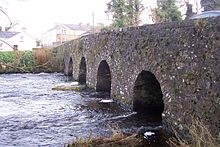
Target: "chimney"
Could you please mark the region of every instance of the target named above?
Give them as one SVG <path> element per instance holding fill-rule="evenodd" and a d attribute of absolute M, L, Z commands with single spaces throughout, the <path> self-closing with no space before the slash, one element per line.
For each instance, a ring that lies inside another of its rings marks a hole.
<path fill-rule="evenodd" d="M 12 27 L 5 27 L 5 31 L 7 31 Z"/>

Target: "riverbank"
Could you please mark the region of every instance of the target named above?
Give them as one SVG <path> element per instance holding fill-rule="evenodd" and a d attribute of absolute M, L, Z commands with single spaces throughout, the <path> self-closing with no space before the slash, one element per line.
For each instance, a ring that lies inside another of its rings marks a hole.
<path fill-rule="evenodd" d="M 90 137 L 90 136 L 86 139 L 79 138 L 72 143 L 66 144 L 65 147 L 110 147 L 155 147 L 170 147 L 170 145 L 168 141 L 169 139 L 169 135 L 164 132 L 164 130 L 148 131 L 144 132 L 140 132 L 132 134 L 124 134 L 120 129 L 116 128 L 111 128 L 112 132 L 112 135 L 108 137 L 103 138 L 105 137 L 94 138 Z"/>
<path fill-rule="evenodd" d="M 140 147 L 144 146 L 143 140 L 136 135 L 136 134 L 129 136 L 125 136 L 120 134 L 116 134 L 109 138 L 105 138 L 89 139 L 84 141 L 79 139 L 71 144 L 66 145 L 66 147 L 88 147 L 92 146 L 93 147 L 117 147 L 121 146 L 126 147 L 140 146 Z"/>
<path fill-rule="evenodd" d="M 50 73 L 51 72 L 55 72 L 60 71 L 59 67 L 55 61 L 53 54 L 53 49 L 34 49 L 31 51 L 10 51 L 0 52 L 0 73 L 35 73 L 46 72 Z"/>
<path fill-rule="evenodd" d="M 193 124 L 192 125 L 188 130 L 189 131 L 187 135 L 191 137 L 187 139 L 188 140 L 181 138 L 181 136 L 175 131 L 174 130 L 173 135 L 169 134 L 169 135 L 164 131 L 158 130 L 155 132 L 148 131 L 144 133 L 140 134 L 134 134 L 126 135 L 117 130 L 115 131 L 114 129 L 112 136 L 105 138 L 93 138 L 89 137 L 85 139 L 80 138 L 71 143 L 65 145 L 65 147 L 216 147 L 220 145 L 220 141 L 219 138 L 214 138 L 211 134 L 207 127 L 197 120 L 194 120 Z"/>

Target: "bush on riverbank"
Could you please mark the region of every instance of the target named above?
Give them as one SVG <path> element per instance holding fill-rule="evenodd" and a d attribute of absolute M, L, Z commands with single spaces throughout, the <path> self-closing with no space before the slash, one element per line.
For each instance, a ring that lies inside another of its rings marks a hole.
<path fill-rule="evenodd" d="M 0 52 L 0 73 L 18 73 L 37 72 L 49 72 L 58 71 L 56 63 L 56 59 L 53 58 L 53 50 L 51 49 L 35 49 L 32 51 L 10 51 Z"/>
<path fill-rule="evenodd" d="M 17 51 L 8 51 L 4 52 L 0 52 L 0 72 L 3 73 L 24 72 L 31 71 L 33 66 L 35 66 L 35 63 L 33 55 L 31 51 L 23 51 L 25 52 Z"/>

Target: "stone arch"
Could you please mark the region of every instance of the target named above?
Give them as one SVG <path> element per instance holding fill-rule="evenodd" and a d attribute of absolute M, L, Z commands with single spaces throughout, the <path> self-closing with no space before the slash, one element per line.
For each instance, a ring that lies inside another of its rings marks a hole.
<path fill-rule="evenodd" d="M 107 62 L 105 61 L 107 60 L 102 60 L 99 65 L 97 74 L 97 78 L 96 91 L 99 92 L 104 92 L 109 93 L 109 97 L 110 96 L 111 88 L 111 74 L 109 66 Z"/>
<path fill-rule="evenodd" d="M 86 68 L 86 62 L 85 57 L 82 57 L 81 60 L 79 68 L 79 75 L 78 80 L 79 84 L 86 84 L 86 71 L 87 73 Z"/>
<path fill-rule="evenodd" d="M 135 82 L 133 92 L 133 110 L 137 112 L 139 114 L 144 114 L 156 117 L 162 117 L 162 113 L 164 109 L 163 95 L 162 92 L 160 85 L 154 74 L 148 71 L 142 70 L 142 71 L 138 76 Z"/>
<path fill-rule="evenodd" d="M 72 76 L 73 74 L 73 61 L 71 57 L 70 58 L 68 66 L 67 74 L 68 76 Z"/>

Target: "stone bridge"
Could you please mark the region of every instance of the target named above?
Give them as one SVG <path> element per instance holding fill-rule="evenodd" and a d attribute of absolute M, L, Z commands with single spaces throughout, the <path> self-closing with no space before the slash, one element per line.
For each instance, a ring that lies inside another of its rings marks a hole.
<path fill-rule="evenodd" d="M 181 129 L 190 124 L 192 118 L 197 118 L 209 126 L 215 135 L 219 135 L 220 121 L 220 32 L 220 17 L 207 19 L 152 25 L 148 25 L 137 27 L 126 28 L 93 34 L 68 42 L 60 46 L 55 48 L 61 66 L 64 65 L 64 74 L 70 75 L 81 84 L 85 84 L 96 89 L 98 91 L 109 92 L 111 97 L 120 103 L 131 107 L 136 112 L 152 115 L 162 116 L 164 122 L 169 123 L 175 127 Z"/>

